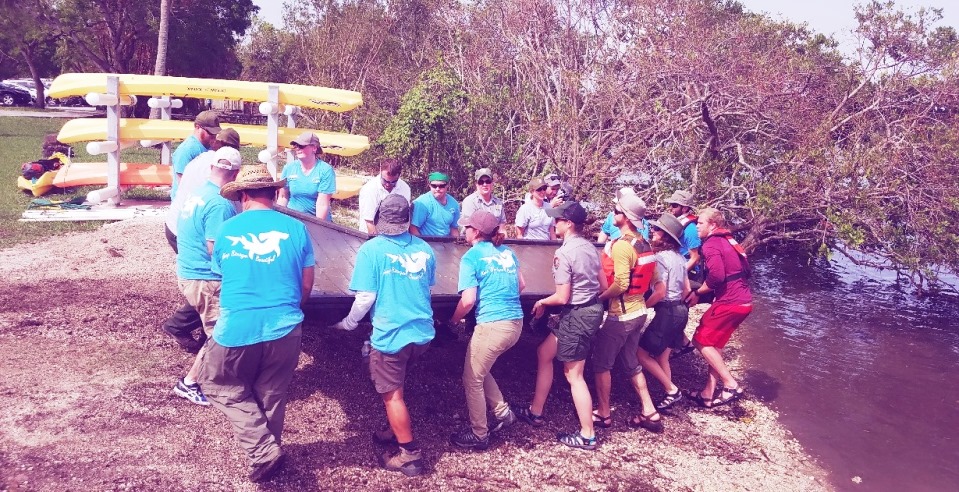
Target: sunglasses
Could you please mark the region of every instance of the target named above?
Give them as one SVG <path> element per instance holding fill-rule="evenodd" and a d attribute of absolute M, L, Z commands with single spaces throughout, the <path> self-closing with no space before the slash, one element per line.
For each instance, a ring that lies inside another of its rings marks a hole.
<path fill-rule="evenodd" d="M 388 180 L 384 178 L 381 175 L 381 180 L 384 185 L 395 185 L 398 183 L 399 179 L 398 177 L 396 180 Z"/>
<path fill-rule="evenodd" d="M 671 208 L 680 208 L 683 206 L 677 203 L 670 203 L 668 206 Z"/>
<path fill-rule="evenodd" d="M 621 215 L 625 212 L 617 208 L 614 208 L 614 214 L 617 215 Z"/>
<path fill-rule="evenodd" d="M 540 188 L 535 189 L 535 191 L 540 192 L 544 192 L 547 190 L 547 186 L 543 185 L 545 186 L 538 187 Z"/>
<path fill-rule="evenodd" d="M 447 187 L 449 185 L 446 183 L 431 183 L 428 185 L 432 188 L 437 189 L 443 189 Z"/>
<path fill-rule="evenodd" d="M 662 230 L 661 228 L 654 226 L 650 225 L 650 230 L 653 232 L 661 232 Z"/>
<path fill-rule="evenodd" d="M 493 181 L 490 179 L 482 179 L 477 182 L 480 185 L 487 185 L 492 184 Z"/>

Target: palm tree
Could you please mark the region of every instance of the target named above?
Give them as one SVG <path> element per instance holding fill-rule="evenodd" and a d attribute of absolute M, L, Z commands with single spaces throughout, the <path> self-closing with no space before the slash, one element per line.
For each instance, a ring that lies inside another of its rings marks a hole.
<path fill-rule="evenodd" d="M 158 39 L 157 53 L 154 74 L 161 76 L 166 75 L 166 66 L 169 26 L 170 5 L 169 0 L 160 0 L 160 17 Z M 150 115 L 151 120 L 159 118 L 159 109 L 152 109 Z"/>

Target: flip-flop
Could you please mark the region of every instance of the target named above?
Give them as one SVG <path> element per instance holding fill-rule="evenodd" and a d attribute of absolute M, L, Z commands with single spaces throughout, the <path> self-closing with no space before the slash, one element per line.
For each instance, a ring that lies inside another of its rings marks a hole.
<path fill-rule="evenodd" d="M 720 396 L 712 400 L 708 408 L 711 408 L 728 404 L 739 399 L 744 393 L 743 387 L 737 387 L 735 388 L 723 388 L 720 394 Z M 724 397 L 723 394 L 729 394 L 729 397 Z"/>

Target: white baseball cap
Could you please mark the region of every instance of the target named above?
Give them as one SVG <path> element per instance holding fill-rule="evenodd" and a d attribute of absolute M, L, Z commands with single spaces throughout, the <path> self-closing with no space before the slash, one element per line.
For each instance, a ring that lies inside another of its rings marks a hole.
<path fill-rule="evenodd" d="M 230 170 L 239 170 L 242 164 L 242 158 L 240 152 L 235 148 L 223 146 L 215 152 L 213 166 L 223 169 Z"/>

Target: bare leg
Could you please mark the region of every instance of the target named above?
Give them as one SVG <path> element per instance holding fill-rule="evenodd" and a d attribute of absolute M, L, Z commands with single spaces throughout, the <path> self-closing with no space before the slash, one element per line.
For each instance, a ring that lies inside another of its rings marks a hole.
<path fill-rule="evenodd" d="M 717 381 L 721 380 L 725 388 L 737 388 L 738 384 L 731 374 L 723 360 L 722 351 L 714 347 L 703 346 L 696 343 L 698 349 L 710 367 L 710 372 L 704 392 L 707 397 L 711 397 L 715 389 Z"/>
<path fill-rule="evenodd" d="M 659 358 L 654 358 L 645 350 L 640 347 L 637 351 L 637 357 L 644 370 L 649 372 L 651 376 L 655 378 L 663 387 L 669 393 L 674 393 L 678 388 L 672 382 L 669 377 L 668 370 L 664 370 L 662 366 L 662 360 Z M 664 352 L 667 360 L 668 360 L 668 353 Z M 644 381 L 643 386 L 647 385 Z"/>
<path fill-rule="evenodd" d="M 530 411 L 537 415 L 542 415 L 543 411 L 553 380 L 553 361 L 557 352 L 557 337 L 551 333 L 540 345 L 537 350 L 538 363 L 537 368 L 536 382 L 534 394 L 530 407 Z"/>
<path fill-rule="evenodd" d="M 388 421 L 398 443 L 403 444 L 410 443 L 413 439 L 413 434 L 411 428 L 411 421 L 403 395 L 403 389 L 401 388 L 388 393 L 382 394 Z"/>
<path fill-rule="evenodd" d="M 584 378 L 583 372 L 585 367 L 585 360 L 569 362 L 564 363 L 564 373 L 570 385 L 573 399 L 577 414 L 581 424 L 581 436 L 588 439 L 595 437 L 595 433 L 592 418 L 592 399 Z"/>
<path fill-rule="evenodd" d="M 206 345 L 204 344 L 199 351 L 188 373 L 187 372 L 186 378 L 192 381 L 197 381 L 204 354 L 206 353 Z"/>
<path fill-rule="evenodd" d="M 637 372 L 631 379 L 632 384 L 637 394 L 640 398 L 642 408 L 641 411 L 642 415 L 647 416 L 657 413 L 654 403 L 652 401 L 648 388 L 647 382 L 643 372 Z"/>
<path fill-rule="evenodd" d="M 611 391 L 611 375 L 610 371 L 606 371 L 602 372 L 595 372 L 595 387 L 597 402 L 597 414 L 602 417 L 609 417 L 611 413 L 610 397 Z"/>
<path fill-rule="evenodd" d="M 668 379 L 671 380 L 671 367 L 669 363 L 669 358 L 673 350 L 667 347 L 659 356 L 655 358 L 661 368 Z"/>

